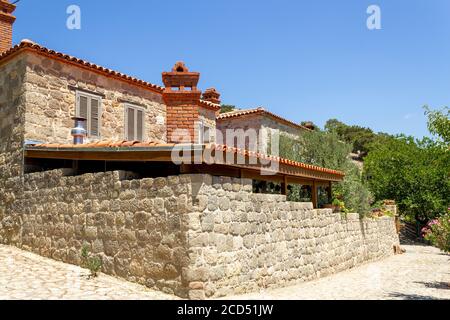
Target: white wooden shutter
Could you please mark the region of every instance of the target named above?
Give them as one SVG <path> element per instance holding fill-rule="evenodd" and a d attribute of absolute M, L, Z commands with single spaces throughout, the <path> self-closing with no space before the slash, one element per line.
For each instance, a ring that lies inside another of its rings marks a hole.
<path fill-rule="evenodd" d="M 90 135 L 95 137 L 99 137 L 100 135 L 100 102 L 99 100 L 95 98 L 91 98 L 90 111 Z"/>
<path fill-rule="evenodd" d="M 132 141 L 135 140 L 135 109 L 129 107 L 128 109 L 127 107 L 127 135 L 126 140 Z"/>
<path fill-rule="evenodd" d="M 144 120 L 144 112 L 141 110 L 137 110 L 136 125 L 136 140 L 143 141 Z"/>
<path fill-rule="evenodd" d="M 78 107 L 77 116 L 83 118 L 87 120 L 84 123 L 84 127 L 87 131 L 88 129 L 87 125 L 88 117 L 88 98 L 85 96 L 78 96 Z"/>
<path fill-rule="evenodd" d="M 100 137 L 101 123 L 101 98 L 97 96 L 90 94 L 78 91 L 76 94 L 76 103 L 77 101 L 76 110 L 76 116 L 81 117 L 86 119 L 85 126 L 86 131 L 87 129 L 88 136 L 96 137 Z"/>

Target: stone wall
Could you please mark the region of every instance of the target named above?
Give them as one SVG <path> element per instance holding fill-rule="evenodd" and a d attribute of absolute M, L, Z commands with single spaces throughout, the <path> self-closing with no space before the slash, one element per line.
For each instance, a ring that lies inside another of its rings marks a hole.
<path fill-rule="evenodd" d="M 26 62 L 24 58 L 11 60 L 0 65 L 0 228 L 4 234 L 4 237 L 8 237 L 10 243 L 14 243 L 17 239 L 15 237 L 20 226 L 20 221 L 17 216 L 9 213 L 11 208 L 14 204 L 15 198 L 19 196 L 22 189 L 23 159 L 24 127 L 24 112 L 26 103 L 24 87 L 24 81 L 26 69 Z"/>
<path fill-rule="evenodd" d="M 386 217 L 377 219 L 360 219 L 358 214 L 349 214 L 345 217 L 326 209 L 313 209 L 312 204 L 287 202 L 285 196 L 278 195 L 252 194 L 252 182 L 248 180 L 203 176 L 203 183 L 196 190 L 197 211 L 189 214 L 188 241 L 191 263 L 187 280 L 199 290 L 196 295 L 202 297 L 217 297 L 255 291 L 265 288 L 281 287 L 325 276 L 354 267 L 365 262 L 387 257 L 394 254 L 393 246 L 398 245 L 399 241 L 393 218 Z"/>
<path fill-rule="evenodd" d="M 56 170 L 40 173 L 24 174 L 24 192 L 18 192 L 14 204 L 8 214 L 19 216 L 21 221 L 20 228 L 14 236 L 14 244 L 22 248 L 53 259 L 77 265 L 81 263 L 80 253 L 84 244 L 88 245 L 91 252 L 99 256 L 103 263 L 103 272 L 145 285 L 152 288 L 187 298 L 187 287 L 182 278 L 182 271 L 189 263 L 184 217 L 192 205 L 187 199 L 190 192 L 190 176 L 151 179 L 127 180 L 127 172 L 113 172 L 68 176 L 70 170 Z M 0 227 L 0 243 L 11 244 L 10 237 Z"/>
<path fill-rule="evenodd" d="M 286 202 L 286 196 L 253 194 L 251 180 L 213 177 L 209 175 L 185 175 L 163 178 L 132 180 L 125 172 L 113 172 L 68 176 L 69 170 L 57 170 L 42 173 L 24 174 L 24 190 L 18 186 L 13 204 L 5 214 L 19 217 L 20 224 L 13 237 L 0 227 L 0 242 L 17 246 L 57 260 L 80 265 L 80 253 L 83 243 L 87 243 L 93 253 L 103 260 L 103 272 L 146 285 L 155 289 L 193 299 L 201 299 L 255 291 L 264 288 L 281 287 L 339 272 L 363 263 L 392 255 L 394 245 L 399 243 L 393 219 L 385 218 L 360 220 L 356 213 L 344 217 L 327 210 L 314 210 L 311 204 Z"/>
<path fill-rule="evenodd" d="M 74 125 L 74 121 L 70 119 L 75 115 L 76 99 L 76 88 L 102 95 L 101 140 L 124 140 L 125 136 L 124 121 L 124 104 L 129 103 L 144 108 L 146 114 L 144 139 L 157 142 L 166 142 L 166 107 L 163 102 L 161 94 L 111 78 L 100 75 L 92 71 L 44 57 L 33 53 L 26 53 L 27 59 L 26 88 L 27 101 L 25 139 L 35 140 L 53 143 L 69 143 L 73 140 L 70 134 L 70 130 Z"/>

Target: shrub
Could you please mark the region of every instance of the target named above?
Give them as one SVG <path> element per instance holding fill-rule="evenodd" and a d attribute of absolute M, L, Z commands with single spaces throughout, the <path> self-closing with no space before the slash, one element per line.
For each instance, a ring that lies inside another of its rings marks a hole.
<path fill-rule="evenodd" d="M 280 135 L 280 156 L 288 159 L 322 167 L 343 171 L 346 175 L 343 181 L 334 185 L 334 191 L 333 198 L 337 198 L 344 203 L 343 207 L 350 211 L 365 213 L 369 211 L 370 205 L 373 198 L 367 187 L 363 184 L 360 170 L 348 157 L 352 147 L 348 144 L 339 140 L 337 134 L 333 132 L 314 131 L 312 132 L 305 132 L 296 138 L 284 135 Z M 293 191 L 289 198 L 292 201 L 299 201 L 304 196 L 299 186 L 293 186 L 291 191 Z M 321 198 L 319 192 L 319 204 Z"/>
<path fill-rule="evenodd" d="M 450 253 L 450 207 L 446 215 L 444 215 L 437 219 L 431 220 L 427 225 L 427 226 L 422 229 L 422 234 L 425 239 L 430 242 L 435 246 L 445 252 Z"/>
<path fill-rule="evenodd" d="M 94 256 L 89 252 L 89 248 L 87 244 L 84 244 L 81 251 L 82 263 L 82 267 L 86 268 L 90 270 L 90 277 L 94 278 L 97 277 L 102 267 L 102 262 L 100 258 L 96 256 Z"/>

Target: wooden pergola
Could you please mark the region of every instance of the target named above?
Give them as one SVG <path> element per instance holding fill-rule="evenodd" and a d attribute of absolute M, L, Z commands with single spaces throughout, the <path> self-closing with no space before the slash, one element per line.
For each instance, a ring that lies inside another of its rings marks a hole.
<path fill-rule="evenodd" d="M 123 144 L 116 147 L 97 144 L 89 144 L 85 145 L 55 145 L 25 146 L 25 158 L 28 163 L 41 164 L 51 160 L 60 160 L 71 161 L 74 167 L 81 162 L 86 161 L 105 162 L 105 169 L 108 163 L 122 163 L 126 166 L 128 162 L 139 163 L 143 166 L 151 166 L 151 162 L 176 166 L 179 174 L 204 173 L 216 176 L 224 176 L 249 179 L 276 183 L 281 185 L 281 193 L 287 195 L 289 185 L 299 185 L 310 186 L 314 207 L 318 207 L 318 187 L 325 187 L 331 200 L 332 183 L 342 181 L 344 176 L 341 172 L 300 163 L 276 157 L 272 157 L 224 146 L 198 145 L 194 144 L 184 145 L 165 144 L 139 145 L 124 146 Z M 183 151 L 188 149 L 191 153 L 189 157 L 183 157 L 183 162 L 174 164 L 173 152 Z M 130 166 L 130 171 L 133 171 L 133 166 Z M 276 164 L 275 168 L 269 164 Z"/>

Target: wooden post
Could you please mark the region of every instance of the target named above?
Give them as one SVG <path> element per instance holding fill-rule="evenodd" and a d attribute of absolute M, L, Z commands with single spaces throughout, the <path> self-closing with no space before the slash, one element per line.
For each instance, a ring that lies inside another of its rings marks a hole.
<path fill-rule="evenodd" d="M 328 198 L 329 204 L 331 204 L 333 199 L 332 190 L 332 183 L 330 180 L 328 188 Z"/>
<path fill-rule="evenodd" d="M 312 200 L 313 206 L 314 208 L 318 208 L 318 191 L 316 182 L 314 179 L 312 187 Z"/>
<path fill-rule="evenodd" d="M 288 195 L 288 185 L 287 178 L 285 175 L 284 178 L 282 185 L 281 183 L 281 194 L 284 195 Z"/>

